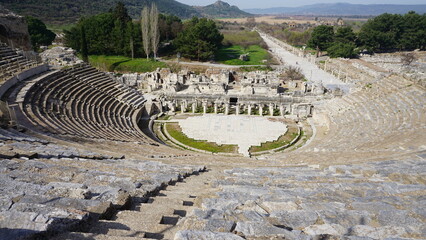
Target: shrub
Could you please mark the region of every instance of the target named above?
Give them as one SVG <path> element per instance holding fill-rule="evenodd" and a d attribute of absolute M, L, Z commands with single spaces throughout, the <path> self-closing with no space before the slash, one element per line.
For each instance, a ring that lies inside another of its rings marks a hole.
<path fill-rule="evenodd" d="M 347 43 L 337 42 L 327 49 L 327 51 L 330 57 L 335 58 L 339 57 L 346 58 L 352 58 L 356 56 L 357 54 L 355 51 L 355 44 L 351 43 Z"/>

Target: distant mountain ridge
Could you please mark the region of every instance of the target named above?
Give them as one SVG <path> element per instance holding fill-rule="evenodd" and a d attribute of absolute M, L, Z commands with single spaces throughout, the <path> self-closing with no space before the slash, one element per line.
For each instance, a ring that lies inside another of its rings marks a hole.
<path fill-rule="evenodd" d="M 241 10 L 236 6 L 232 6 L 229 4 L 225 2 L 218 0 L 220 1 L 217 1 L 213 4 L 205 6 L 201 6 L 201 7 L 194 6 L 195 9 L 200 12 L 200 14 L 206 17 L 217 18 L 238 18 L 251 16 L 253 14 L 250 14 Z"/>
<path fill-rule="evenodd" d="M 29 15 L 40 19 L 49 24 L 57 24 L 74 23 L 81 17 L 88 16 L 105 12 L 114 7 L 118 0 L 0 0 L 0 4 L 18 14 L 24 16 Z M 231 6 L 227 3 L 220 1 L 204 7 L 197 7 L 191 6 L 172 0 L 120 0 L 126 7 L 130 16 L 134 19 L 139 19 L 142 8 L 155 2 L 160 12 L 167 14 L 175 15 L 181 18 L 190 18 L 194 16 L 202 17 L 203 16 L 212 18 L 223 17 L 244 17 L 252 15 L 241 10 L 235 6 Z"/>
<path fill-rule="evenodd" d="M 318 3 L 320 4 L 307 5 L 299 7 L 283 7 L 260 9 L 242 9 L 248 13 L 257 14 L 277 14 L 300 15 L 363 15 L 368 16 L 375 15 L 379 15 L 384 13 L 401 14 L 407 13 L 409 11 L 415 11 L 421 14 L 426 13 L 426 4 L 416 5 L 407 5 L 385 4 L 361 4 L 339 3 Z"/>

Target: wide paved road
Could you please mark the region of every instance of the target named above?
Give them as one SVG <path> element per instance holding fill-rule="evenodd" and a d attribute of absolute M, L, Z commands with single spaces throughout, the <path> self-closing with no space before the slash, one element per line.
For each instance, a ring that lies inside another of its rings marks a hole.
<path fill-rule="evenodd" d="M 275 56 L 285 65 L 290 65 L 296 67 L 300 67 L 303 73 L 308 80 L 315 83 L 322 83 L 326 88 L 331 89 L 340 88 L 346 93 L 350 92 L 351 85 L 345 83 L 341 81 L 334 76 L 326 72 L 313 63 L 309 62 L 307 59 L 297 56 L 292 53 L 288 51 L 283 47 L 278 44 L 279 43 L 283 45 L 286 44 L 269 35 L 259 32 L 259 33 L 266 43 L 274 56 Z"/>

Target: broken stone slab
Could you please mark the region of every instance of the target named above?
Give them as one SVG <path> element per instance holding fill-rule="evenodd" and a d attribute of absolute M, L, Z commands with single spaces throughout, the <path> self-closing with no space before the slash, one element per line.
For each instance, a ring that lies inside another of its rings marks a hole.
<path fill-rule="evenodd" d="M 85 211 L 93 213 L 97 215 L 101 218 L 107 218 L 113 214 L 114 210 L 112 206 L 111 202 L 102 202 L 95 200 L 77 199 L 57 197 L 51 197 L 36 195 L 24 195 L 19 201 L 19 203 L 23 203 L 42 204 L 46 206 L 54 207 L 64 209 L 72 209 Z"/>
<path fill-rule="evenodd" d="M 264 216 L 268 215 L 268 212 L 259 205 L 258 202 L 252 200 L 248 200 L 241 205 L 236 208 L 238 210 L 247 211 L 251 211 L 259 213 L 259 214 Z"/>
<path fill-rule="evenodd" d="M 419 215 L 425 219 L 426 219 L 426 200 L 420 200 L 422 201 L 417 201 L 413 202 L 413 204 L 412 209 L 415 214 Z"/>
<path fill-rule="evenodd" d="M 270 215 L 271 218 L 276 218 L 279 223 L 287 227 L 294 229 L 302 229 L 309 226 L 314 224 L 318 221 L 318 216 L 316 212 L 314 211 L 297 210 L 295 211 L 284 211 L 272 212 Z"/>
<path fill-rule="evenodd" d="M 183 219 L 177 224 L 183 229 L 188 229 L 201 231 L 222 232 L 231 232 L 235 225 L 235 222 L 233 221 L 222 219 L 198 219 L 194 217 L 187 217 Z"/>
<path fill-rule="evenodd" d="M 54 196 L 58 196 L 63 197 L 81 199 L 89 199 L 91 195 L 91 194 L 90 190 L 88 190 L 86 185 L 77 183 L 61 182 L 52 182 L 46 185 L 46 186 L 50 188 L 50 190 L 46 192 L 46 194 Z"/>
<path fill-rule="evenodd" d="M 348 240 L 376 240 L 368 237 L 367 237 L 351 236 L 345 236 L 345 238 L 343 239 Z"/>
<path fill-rule="evenodd" d="M 181 175 L 177 173 L 161 174 L 162 173 L 158 174 L 159 173 L 152 175 L 153 180 L 159 182 L 163 183 L 168 184 L 172 182 L 176 182 L 183 178 L 182 177 Z"/>
<path fill-rule="evenodd" d="M 59 209 L 52 207 L 47 207 L 41 204 L 22 204 L 18 203 L 13 205 L 13 209 L 6 211 L 0 212 L 0 239 L 31 239 L 38 235 L 48 232 L 59 232 L 78 228 L 89 219 L 87 212 L 80 211 Z M 9 238 L 1 238 L 6 235 Z"/>
<path fill-rule="evenodd" d="M 12 198 L 8 196 L 0 196 L 0 211 L 5 211 L 9 210 L 13 203 Z"/>
<path fill-rule="evenodd" d="M 244 221 L 265 221 L 265 217 L 266 217 L 270 214 L 262 214 L 256 211 L 250 211 L 252 210 L 246 211 L 237 210 L 233 212 L 233 215 L 237 216 L 238 219 Z"/>
<path fill-rule="evenodd" d="M 338 224 L 322 224 L 318 225 L 312 225 L 303 229 L 303 233 L 304 231 L 305 233 L 313 236 L 320 235 L 324 235 L 341 236 L 346 234 L 347 232 L 347 228 L 345 228 L 342 226 Z"/>
<path fill-rule="evenodd" d="M 55 166 L 51 165 L 53 164 L 49 164 L 34 160 L 28 160 L 23 163 L 21 169 L 19 170 L 32 172 L 37 171 L 39 171 L 45 169 L 47 169 Z"/>
<path fill-rule="evenodd" d="M 38 171 L 30 172 L 19 170 L 14 170 L 16 171 L 12 171 L 4 175 L 14 179 L 14 181 L 17 181 L 25 183 L 39 184 L 44 187 L 43 185 L 50 176 L 48 176 L 42 172 L 36 172 Z"/>
<path fill-rule="evenodd" d="M 34 212 L 40 214 L 36 217 L 39 219 L 43 218 L 42 217 L 46 218 L 46 223 L 48 219 L 49 218 L 66 218 L 71 219 L 82 220 L 88 217 L 88 213 L 84 211 L 79 211 L 68 209 L 64 209 L 48 206 L 44 204 L 30 203 L 23 203 L 19 202 L 12 205 L 11 210 L 23 212 Z"/>
<path fill-rule="evenodd" d="M 234 199 L 214 198 L 210 198 L 208 199 L 204 199 L 203 203 L 202 204 L 202 208 L 206 210 L 211 209 L 215 209 L 225 211 L 229 210 L 230 211 L 236 210 L 234 209 L 241 204 L 240 202 Z"/>
<path fill-rule="evenodd" d="M 327 210 L 340 211 L 344 211 L 346 210 L 346 206 L 345 203 L 339 202 L 322 202 L 316 201 L 313 199 L 314 200 L 306 201 L 305 201 L 299 204 L 300 207 L 304 210 L 310 211 Z"/>
<path fill-rule="evenodd" d="M 417 228 L 418 228 L 424 225 L 423 224 L 419 219 L 412 217 L 409 211 L 403 210 L 388 210 L 384 211 L 380 211 L 377 217 L 379 223 L 384 226 L 390 225 L 393 226 L 407 226 Z"/>
<path fill-rule="evenodd" d="M 0 173 L 6 173 L 15 170 L 15 169 L 19 168 L 19 162 L 18 162 L 14 160 L 0 160 Z M 1 159 L 1 155 L 0 157 Z"/>
<path fill-rule="evenodd" d="M 226 192 L 230 192 L 240 194 L 245 194 L 253 196 L 261 196 L 266 195 L 270 193 L 269 189 L 268 189 L 264 187 L 258 187 L 250 185 L 244 186 L 238 185 L 235 185 L 231 186 L 223 186 L 223 191 Z"/>
<path fill-rule="evenodd" d="M 90 191 L 92 197 L 90 198 L 93 200 L 97 200 L 103 202 L 110 202 L 117 208 L 122 208 L 123 206 L 127 206 L 130 202 L 131 201 L 131 197 L 129 193 L 119 188 L 107 186 L 91 186 L 87 189 Z"/>
<path fill-rule="evenodd" d="M 124 178 L 113 176 L 116 174 L 112 172 L 91 171 L 87 173 L 86 172 L 86 176 L 92 175 L 90 179 L 87 179 L 82 183 L 88 186 L 95 185 L 99 185 L 100 183 L 104 183 L 109 186 L 122 189 L 128 191 L 132 191 L 136 189 L 134 183 L 129 176 L 129 178 Z"/>
<path fill-rule="evenodd" d="M 326 224 L 339 224 L 347 228 L 357 225 L 367 225 L 370 223 L 373 216 L 372 214 L 366 211 L 359 211 L 351 210 L 341 211 L 325 210 L 321 210 L 316 212 L 318 213 L 322 221 Z"/>
<path fill-rule="evenodd" d="M 202 209 L 195 209 L 187 216 L 194 216 L 198 219 L 223 219 L 225 215 L 224 211 L 216 209 L 200 210 Z"/>
<path fill-rule="evenodd" d="M 215 193 L 222 199 L 231 199 L 239 202 L 240 204 L 240 205 L 247 201 L 247 200 L 251 200 L 255 201 L 259 199 L 262 196 L 258 195 L 253 195 L 249 193 L 251 192 L 234 192 L 231 190 L 226 190 L 226 191 Z"/>
<path fill-rule="evenodd" d="M 44 219 L 38 218 L 39 214 L 35 212 L 24 212 L 13 210 L 9 211 L 5 211 L 1 212 L 0 217 L 0 228 L 19 229 L 28 229 L 38 231 L 43 231 L 47 230 L 47 226 Z"/>
<path fill-rule="evenodd" d="M 253 222 L 250 221 L 246 222 L 237 222 L 236 226 L 234 230 L 235 233 L 246 238 L 256 238 L 275 237 L 279 237 L 291 240 L 296 239 L 306 239 L 307 236 L 303 236 L 283 228 L 277 227 L 267 222 Z"/>
<path fill-rule="evenodd" d="M 49 190 L 49 188 L 45 186 L 40 185 L 31 183 L 23 182 L 16 180 L 15 180 L 8 176 L 1 174 L 0 175 L 0 193 L 3 195 L 7 195 L 11 197 L 12 198 L 19 196 L 26 195 L 26 194 L 33 195 L 42 194 Z"/>
<path fill-rule="evenodd" d="M 363 210 L 377 213 L 383 211 L 392 211 L 397 209 L 393 206 L 387 203 L 381 202 L 352 202 L 351 205 L 354 210 Z"/>
<path fill-rule="evenodd" d="M 284 201 L 280 202 L 272 201 L 263 201 L 261 204 L 263 208 L 265 208 L 268 212 L 279 211 L 284 211 L 282 210 L 289 211 L 293 211 L 300 210 L 298 205 L 295 202 L 291 201 Z"/>
<path fill-rule="evenodd" d="M 384 239 L 392 237 L 393 238 L 402 236 L 407 233 L 404 227 L 395 226 L 373 227 L 365 225 L 357 225 L 352 227 L 349 231 L 351 235 L 363 237 L 367 237 L 375 239 Z"/>
<path fill-rule="evenodd" d="M 174 240 L 191 240 L 195 239 L 200 240 L 243 240 L 243 238 L 231 233 L 224 233 L 218 232 L 204 231 L 184 230 L 182 231 L 178 231 L 175 235 Z"/>

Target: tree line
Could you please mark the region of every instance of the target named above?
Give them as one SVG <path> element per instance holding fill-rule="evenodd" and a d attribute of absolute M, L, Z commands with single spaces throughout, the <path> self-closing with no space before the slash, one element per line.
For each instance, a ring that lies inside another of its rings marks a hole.
<path fill-rule="evenodd" d="M 418 49 L 422 50 L 426 50 L 426 14 L 420 15 L 412 11 L 404 15 L 396 14 L 383 14 L 368 20 L 361 28 L 360 32 L 356 34 L 351 27 L 339 27 L 335 30 L 333 26 L 328 26 L 322 25 L 314 28 L 311 37 L 308 42 L 307 46 L 320 51 L 327 51 L 331 57 L 344 57 L 348 58 L 355 57 L 360 51 L 377 52 L 382 52 L 410 50 Z"/>
<path fill-rule="evenodd" d="M 220 45 L 223 38 L 213 20 L 195 17 L 183 23 L 181 19 L 175 16 L 160 14 L 155 4 L 144 8 L 141 13 L 141 17 L 139 21 L 133 21 L 130 17 L 123 3 L 118 2 L 116 6 L 107 12 L 92 16 L 80 19 L 76 26 L 65 32 L 65 44 L 81 53 L 84 58 L 88 55 L 121 55 L 131 57 L 157 57 L 160 53 L 168 55 L 179 52 L 184 57 L 200 60 L 207 60 L 211 58 L 216 50 Z"/>
<path fill-rule="evenodd" d="M 92 55 L 121 55 L 129 57 L 138 57 L 149 56 L 152 52 L 150 47 L 146 49 L 143 48 L 143 42 L 147 42 L 148 46 L 158 45 L 160 41 L 170 40 L 174 38 L 177 32 L 181 31 L 183 25 L 180 18 L 159 14 L 155 5 L 145 9 L 149 11 L 148 15 L 144 17 L 141 21 L 133 21 L 123 3 L 118 2 L 116 6 L 107 12 L 92 16 L 80 19 L 74 27 L 67 31 L 64 31 L 65 35 L 65 44 L 84 55 L 83 43 L 85 42 L 87 50 L 87 54 Z M 155 39 L 151 39 L 142 40 L 142 31 L 146 29 L 151 31 L 150 26 L 155 21 L 156 27 L 152 28 L 152 32 L 148 32 L 148 37 L 154 35 Z M 145 21 L 148 23 L 148 28 L 143 28 L 141 23 Z M 156 47 L 154 55 L 159 51 Z M 151 18 L 152 12 L 156 17 Z"/>
<path fill-rule="evenodd" d="M 30 37 L 31 43 L 34 51 L 38 51 L 41 46 L 46 46 L 51 45 L 54 40 L 56 36 L 56 34 L 48 29 L 47 28 L 45 24 L 40 20 L 36 18 L 30 16 L 26 16 L 26 21 L 28 25 L 28 30 Z"/>

